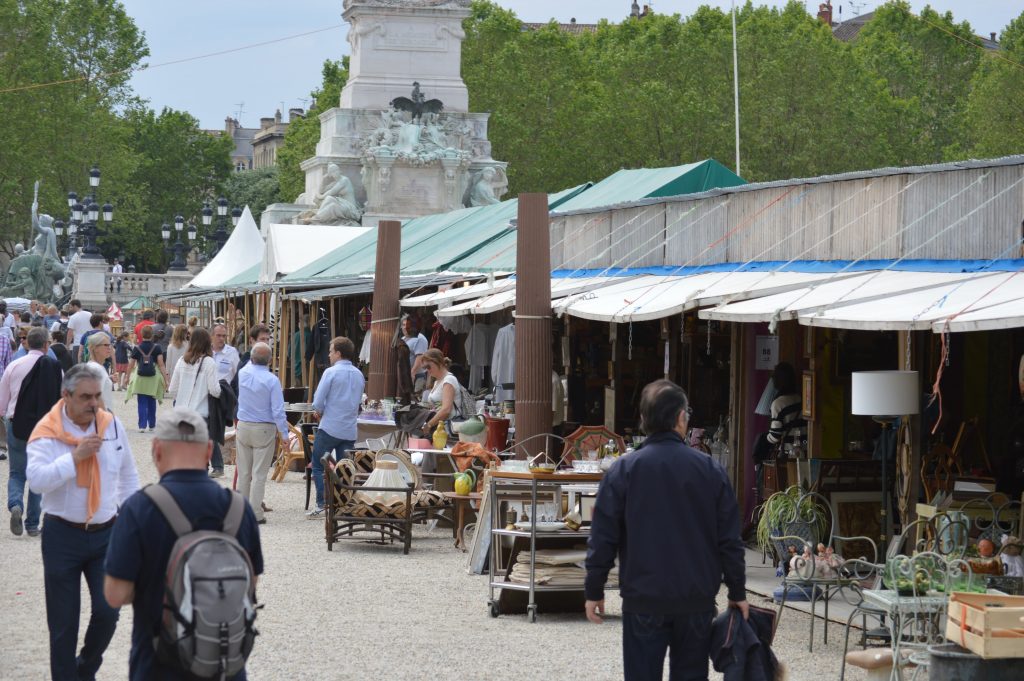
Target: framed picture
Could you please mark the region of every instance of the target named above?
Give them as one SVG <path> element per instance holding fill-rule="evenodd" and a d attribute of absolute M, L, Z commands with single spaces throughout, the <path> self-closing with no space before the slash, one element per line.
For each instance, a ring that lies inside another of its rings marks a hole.
<path fill-rule="evenodd" d="M 802 401 L 801 416 L 808 421 L 815 421 L 815 376 L 814 372 L 805 370 L 802 376 L 802 390 L 801 397 Z"/>
<path fill-rule="evenodd" d="M 831 497 L 831 506 L 835 521 L 836 533 L 841 536 L 850 537 L 866 537 L 874 541 L 878 551 L 885 551 L 887 547 L 878 545 L 882 532 L 881 507 L 881 490 L 877 491 L 845 492 L 832 492 Z M 874 551 L 869 543 L 861 540 L 845 542 L 843 546 L 836 549 L 846 558 L 865 558 L 870 561 L 877 558 L 873 558 Z"/>

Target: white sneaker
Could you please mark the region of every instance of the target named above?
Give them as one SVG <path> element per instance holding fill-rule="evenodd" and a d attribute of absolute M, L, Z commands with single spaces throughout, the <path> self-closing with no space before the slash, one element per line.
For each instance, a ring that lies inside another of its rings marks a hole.
<path fill-rule="evenodd" d="M 318 507 L 313 510 L 309 511 L 305 514 L 306 518 L 312 520 L 317 519 L 323 516 L 326 510 L 322 507 Z"/>

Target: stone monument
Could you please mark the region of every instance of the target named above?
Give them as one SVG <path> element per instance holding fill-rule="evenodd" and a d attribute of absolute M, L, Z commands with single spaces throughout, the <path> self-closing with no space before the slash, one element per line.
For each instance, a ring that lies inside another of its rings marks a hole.
<path fill-rule="evenodd" d="M 58 255 L 56 237 L 51 216 L 38 214 L 38 200 L 39 180 L 35 184 L 34 197 L 31 212 L 33 232 L 38 234 L 35 239 L 31 250 L 26 251 L 20 243 L 15 248 L 15 257 L 11 260 L 3 279 L 0 296 L 7 298 L 17 297 L 48 303 L 55 302 L 65 296 L 72 284 L 66 268 Z"/>
<path fill-rule="evenodd" d="M 321 132 L 315 155 L 301 164 L 306 176 L 305 192 L 292 204 L 273 204 L 263 213 L 262 224 L 297 222 L 301 223 L 375 226 L 382 219 L 400 220 L 497 202 L 507 188 L 506 163 L 493 160 L 487 136 L 488 114 L 468 112 L 468 93 L 460 73 L 463 20 L 470 15 L 470 0 L 344 0 L 343 18 L 350 23 L 348 38 L 351 48 L 349 79 L 341 93 L 340 106 L 320 114 Z"/>

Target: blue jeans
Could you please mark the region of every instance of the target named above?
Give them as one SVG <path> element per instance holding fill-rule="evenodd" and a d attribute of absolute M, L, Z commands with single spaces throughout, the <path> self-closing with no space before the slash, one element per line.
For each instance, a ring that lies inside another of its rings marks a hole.
<path fill-rule="evenodd" d="M 335 438 L 322 429 L 318 429 L 315 436 L 312 453 L 312 464 L 311 473 L 316 491 L 316 505 L 318 509 L 324 506 L 324 470 L 321 460 L 323 456 L 329 452 L 334 451 L 336 460 L 344 457 L 346 451 L 354 447 L 354 440 Z"/>
<path fill-rule="evenodd" d="M 666 650 L 670 660 L 670 681 L 707 681 L 712 619 L 715 614 L 713 610 L 699 613 L 653 614 L 623 613 L 623 644 L 624 678 L 628 681 L 661 681 Z"/>
<path fill-rule="evenodd" d="M 106 552 L 112 528 L 92 533 L 68 526 L 54 517 L 48 517 L 45 523 L 42 535 L 42 551 L 47 619 L 49 631 L 51 679 L 94 679 L 102 661 L 102 657 L 115 632 L 119 611 L 108 606 L 103 594 L 104 568 Z M 91 599 L 91 615 L 81 651 L 77 656 L 75 652 L 79 630 L 81 581 L 83 574 L 88 585 Z"/>
<path fill-rule="evenodd" d="M 7 490 L 7 510 L 12 510 L 17 507 L 25 511 L 25 502 L 27 459 L 27 441 L 16 438 L 13 434 L 13 425 L 8 421 L 7 426 L 7 442 L 10 466 L 10 471 Z M 29 490 L 27 510 L 24 520 L 26 530 L 34 530 L 39 527 L 41 495 Z"/>
<path fill-rule="evenodd" d="M 155 397 L 138 393 L 137 398 L 139 429 L 148 428 L 155 428 L 156 420 L 156 409 L 157 409 Z"/>

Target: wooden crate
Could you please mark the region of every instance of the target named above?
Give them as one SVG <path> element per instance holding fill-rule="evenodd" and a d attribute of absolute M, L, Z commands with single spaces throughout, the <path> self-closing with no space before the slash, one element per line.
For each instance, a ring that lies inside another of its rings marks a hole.
<path fill-rule="evenodd" d="M 958 644 L 985 659 L 1000 658 L 1024 658 L 1024 596 L 1009 596 L 953 592 L 950 596 L 947 615 L 946 638 L 950 641 Z"/>

